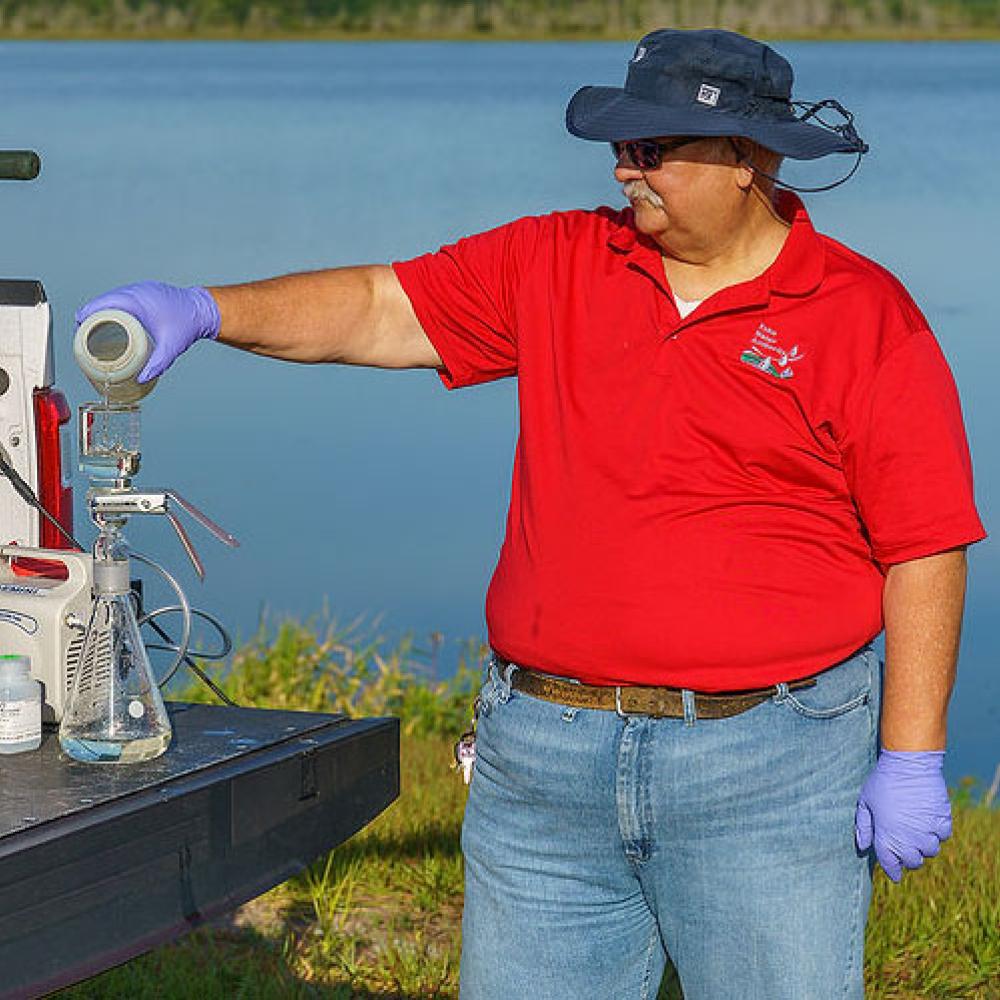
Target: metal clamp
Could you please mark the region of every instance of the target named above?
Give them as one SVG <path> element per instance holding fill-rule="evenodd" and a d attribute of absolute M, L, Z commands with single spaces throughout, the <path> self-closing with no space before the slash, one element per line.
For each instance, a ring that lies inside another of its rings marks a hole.
<path fill-rule="evenodd" d="M 173 527 L 200 580 L 205 580 L 204 566 L 184 527 L 171 508 L 170 501 L 172 501 L 223 544 L 234 548 L 239 546 L 238 540 L 183 497 L 170 489 L 140 490 L 112 490 L 105 491 L 92 491 L 88 499 L 91 513 L 95 520 L 140 514 L 151 514 L 165 516 Z"/>

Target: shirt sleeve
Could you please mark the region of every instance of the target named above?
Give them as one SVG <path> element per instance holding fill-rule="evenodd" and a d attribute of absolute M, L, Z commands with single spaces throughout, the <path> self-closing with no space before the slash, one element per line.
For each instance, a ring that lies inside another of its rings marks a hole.
<path fill-rule="evenodd" d="M 980 540 L 986 536 L 974 503 L 972 468 L 958 394 L 951 371 L 932 332 L 926 329 L 915 331 L 888 352 L 847 416 L 848 431 L 841 443 L 846 477 L 877 561 L 884 566 L 926 556 Z"/>
<path fill-rule="evenodd" d="M 467 386 L 517 374 L 516 294 L 535 228 L 533 219 L 522 219 L 494 230 L 471 236 L 433 252 L 392 265 L 421 325 L 443 362 L 439 375 L 448 388 Z"/>

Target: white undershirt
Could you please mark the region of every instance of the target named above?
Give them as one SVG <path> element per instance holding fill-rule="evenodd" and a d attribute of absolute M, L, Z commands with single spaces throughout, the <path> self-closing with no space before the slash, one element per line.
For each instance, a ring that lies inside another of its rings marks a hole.
<path fill-rule="evenodd" d="M 674 292 L 674 297 L 677 309 L 682 319 L 684 319 L 694 311 L 704 300 L 684 300 Z"/>

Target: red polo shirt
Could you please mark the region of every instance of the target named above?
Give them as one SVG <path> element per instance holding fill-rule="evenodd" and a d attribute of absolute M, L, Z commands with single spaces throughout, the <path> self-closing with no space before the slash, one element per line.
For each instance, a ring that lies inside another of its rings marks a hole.
<path fill-rule="evenodd" d="M 486 602 L 490 644 L 512 661 L 593 683 L 667 684 L 709 691 L 751 688 L 808 675 L 843 659 L 881 631 L 884 567 L 981 539 L 985 535 L 974 505 L 970 460 L 954 381 L 927 322 L 899 282 L 883 268 L 815 231 L 798 198 L 787 197 L 781 207 L 793 224 L 779 257 L 763 275 L 708 297 L 685 321 L 678 315 L 656 246 L 635 230 L 631 210 L 576 211 L 523 219 L 393 267 L 442 363 L 441 378 L 451 388 L 517 375 L 521 418 L 506 535 Z"/>

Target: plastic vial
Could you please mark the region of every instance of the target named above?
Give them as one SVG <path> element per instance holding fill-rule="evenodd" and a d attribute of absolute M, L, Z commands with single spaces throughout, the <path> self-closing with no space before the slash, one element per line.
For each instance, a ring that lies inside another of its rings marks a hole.
<path fill-rule="evenodd" d="M 0 655 L 0 754 L 11 754 L 38 749 L 42 738 L 41 711 L 42 699 L 42 685 L 30 675 L 30 657 L 18 655 Z"/>

